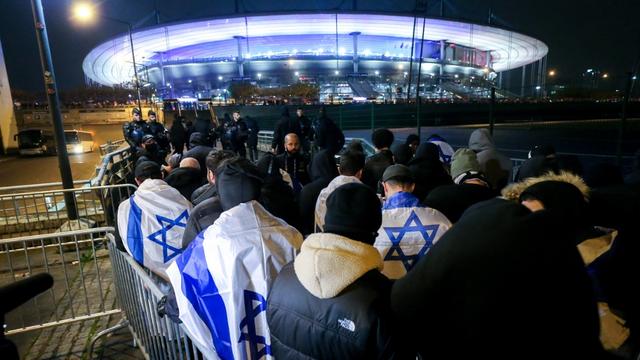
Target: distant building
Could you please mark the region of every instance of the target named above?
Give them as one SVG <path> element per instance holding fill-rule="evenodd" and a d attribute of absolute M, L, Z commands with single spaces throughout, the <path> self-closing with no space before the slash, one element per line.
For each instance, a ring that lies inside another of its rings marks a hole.
<path fill-rule="evenodd" d="M 7 73 L 1 41 L 0 44 L 0 140 L 2 144 L 1 149 L 3 154 L 17 151 L 17 143 L 14 139 L 14 135 L 17 134 L 17 127 L 8 75 Z"/>
<path fill-rule="evenodd" d="M 175 23 L 134 30 L 133 37 L 138 74 L 148 88 L 155 88 L 160 97 L 221 98 L 232 81 L 248 81 L 262 87 L 276 87 L 291 84 L 299 81 L 317 85 L 320 89 L 320 101 L 351 100 L 378 98 L 389 100 L 406 98 L 408 92 L 414 96 L 417 90 L 423 98 L 462 97 L 488 97 L 490 87 L 498 85 L 501 72 L 522 67 L 524 72 L 530 63 L 530 73 L 538 73 L 537 85 L 541 85 L 548 47 L 542 41 L 520 33 L 494 26 L 440 18 L 423 18 L 405 14 L 327 13 L 285 13 L 277 15 L 252 15 Z M 131 84 L 134 74 L 128 34 L 123 34 L 97 46 L 84 58 L 83 67 L 86 77 L 92 81 L 108 86 Z"/>

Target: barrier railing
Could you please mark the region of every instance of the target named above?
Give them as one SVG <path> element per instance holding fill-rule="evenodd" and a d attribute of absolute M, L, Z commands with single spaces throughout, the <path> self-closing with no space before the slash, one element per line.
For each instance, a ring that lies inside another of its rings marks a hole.
<path fill-rule="evenodd" d="M 121 146 L 126 144 L 126 141 L 123 139 L 119 140 L 113 141 L 108 141 L 107 143 L 103 144 L 100 145 L 100 156 L 104 156 L 117 150 L 118 150 Z"/>
<path fill-rule="evenodd" d="M 70 189 L 51 190 L 0 195 L 0 237 L 12 237 L 50 233 L 58 231 L 69 231 L 104 226 L 114 226 L 119 203 L 127 198 L 135 191 L 136 187 L 128 184 L 86 187 Z M 78 218 L 70 219 L 66 211 L 66 200 L 64 196 L 71 192 L 75 208 L 78 214 Z"/>
<path fill-rule="evenodd" d="M 92 340 L 89 347 L 89 358 L 91 358 L 95 344 L 100 337 L 123 327 L 128 327 L 134 338 L 137 345 L 147 359 L 212 359 L 217 358 L 215 355 L 202 350 L 191 338 L 190 334 L 183 326 L 172 321 L 167 317 L 160 317 L 156 310 L 158 302 L 166 293 L 169 285 L 160 283 L 148 270 L 143 268 L 128 254 L 117 249 L 113 236 L 108 234 L 108 246 L 111 259 L 116 292 L 120 306 L 124 313 L 123 321 L 115 326 L 98 333 Z"/>
<path fill-rule="evenodd" d="M 49 290 L 7 314 L 5 321 L 5 334 L 10 335 L 119 313 L 120 309 L 116 307 L 111 270 L 111 264 L 107 255 L 106 242 L 106 234 L 114 230 L 110 227 L 6 239 L 0 239 L 0 285 L 5 285 L 35 274 L 45 272 L 53 276 L 55 285 Z"/>

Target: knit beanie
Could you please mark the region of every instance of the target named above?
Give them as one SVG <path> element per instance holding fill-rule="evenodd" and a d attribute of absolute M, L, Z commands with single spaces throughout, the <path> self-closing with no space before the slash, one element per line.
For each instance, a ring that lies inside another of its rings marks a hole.
<path fill-rule="evenodd" d="M 460 148 L 454 153 L 453 158 L 451 164 L 450 173 L 452 178 L 457 185 L 463 182 L 462 175 L 471 172 L 480 173 L 481 171 L 480 165 L 477 159 L 477 156 L 475 152 L 467 148 Z"/>
<path fill-rule="evenodd" d="M 374 191 L 364 184 L 358 183 L 349 183 L 336 188 L 330 195 L 327 200 L 327 208 L 325 219 L 324 232 L 337 234 L 372 245 L 377 237 L 377 231 L 380 227 L 382 222 L 381 203 Z"/>

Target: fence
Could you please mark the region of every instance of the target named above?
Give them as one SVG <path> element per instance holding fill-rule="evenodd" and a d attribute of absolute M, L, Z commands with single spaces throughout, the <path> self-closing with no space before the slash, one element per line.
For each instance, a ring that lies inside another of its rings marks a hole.
<path fill-rule="evenodd" d="M 51 289 L 9 313 L 5 319 L 6 326 L 5 333 L 9 335 L 114 314 L 121 312 L 115 305 L 110 262 L 107 256 L 105 235 L 114 229 L 105 227 L 87 230 L 5 239 L 0 240 L 0 248 L 4 254 L 0 254 L 0 284 L 5 285 L 25 277 L 44 272 L 48 273 L 54 277 L 54 285 Z"/>
<path fill-rule="evenodd" d="M 202 350 L 192 339 L 186 328 L 173 322 L 167 317 L 162 318 L 158 315 L 156 310 L 158 302 L 165 294 L 159 282 L 147 270 L 143 268 L 129 255 L 117 249 L 113 236 L 108 234 L 109 241 L 108 245 L 117 296 L 124 315 L 123 321 L 114 327 L 105 330 L 96 335 L 90 344 L 89 353 L 90 359 L 95 342 L 98 338 L 125 326 L 129 328 L 139 348 L 147 359 L 188 359 L 215 358 L 214 354 L 210 354 Z"/>

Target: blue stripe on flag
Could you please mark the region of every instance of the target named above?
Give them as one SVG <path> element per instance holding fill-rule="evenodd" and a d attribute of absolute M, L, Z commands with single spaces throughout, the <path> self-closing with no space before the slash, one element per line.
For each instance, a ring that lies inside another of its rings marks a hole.
<path fill-rule="evenodd" d="M 224 302 L 210 273 L 205 259 L 203 243 L 204 230 L 196 238 L 184 251 L 181 256 L 176 257 L 176 263 L 182 275 L 182 292 L 211 333 L 214 347 L 219 357 L 224 360 L 229 360 L 233 359 L 233 352 L 231 346 L 228 318 Z"/>
<path fill-rule="evenodd" d="M 144 258 L 143 254 L 144 248 L 141 224 L 142 210 L 137 205 L 134 200 L 134 196 L 131 196 L 129 200 L 130 204 L 130 208 L 127 227 L 127 243 L 133 257 L 139 264 L 144 264 Z"/>

